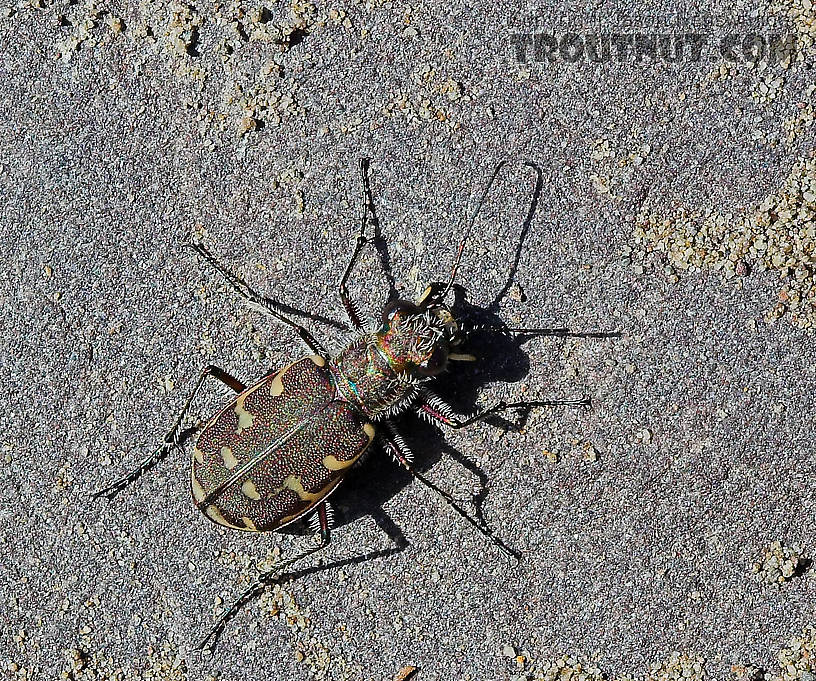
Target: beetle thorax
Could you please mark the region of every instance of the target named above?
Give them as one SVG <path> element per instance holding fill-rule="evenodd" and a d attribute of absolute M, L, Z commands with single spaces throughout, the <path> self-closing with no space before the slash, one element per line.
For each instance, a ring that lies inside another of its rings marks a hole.
<path fill-rule="evenodd" d="M 379 334 L 372 333 L 358 336 L 332 360 L 330 364 L 339 394 L 372 419 L 381 418 L 392 412 L 396 406 L 408 399 L 413 392 L 415 382 L 411 377 L 394 366 L 382 348 Z"/>

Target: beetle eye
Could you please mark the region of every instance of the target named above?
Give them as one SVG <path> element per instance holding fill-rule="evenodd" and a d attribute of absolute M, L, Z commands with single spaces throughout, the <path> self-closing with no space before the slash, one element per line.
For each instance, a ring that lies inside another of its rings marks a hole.
<path fill-rule="evenodd" d="M 395 299 L 387 304 L 383 310 L 382 315 L 382 322 L 387 323 L 391 321 L 396 313 L 401 312 L 405 312 L 410 314 L 418 312 L 417 306 L 410 302 L 402 299 Z"/>
<path fill-rule="evenodd" d="M 432 353 L 431 356 L 419 365 L 417 367 L 418 372 L 425 376 L 435 376 L 443 371 L 447 364 L 448 354 L 445 348 L 437 346 Z"/>

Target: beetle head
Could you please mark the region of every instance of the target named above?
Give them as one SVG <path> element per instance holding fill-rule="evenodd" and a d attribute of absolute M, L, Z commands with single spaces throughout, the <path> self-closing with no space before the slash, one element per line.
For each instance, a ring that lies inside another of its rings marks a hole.
<path fill-rule="evenodd" d="M 386 305 L 382 314 L 382 326 L 378 334 L 381 348 L 387 355 L 394 369 L 406 372 L 419 379 L 435 376 L 445 370 L 450 354 L 460 344 L 459 329 L 451 310 L 444 301 L 445 284 L 433 283 L 426 288 L 419 300 L 415 303 L 402 299 L 393 300 Z"/>

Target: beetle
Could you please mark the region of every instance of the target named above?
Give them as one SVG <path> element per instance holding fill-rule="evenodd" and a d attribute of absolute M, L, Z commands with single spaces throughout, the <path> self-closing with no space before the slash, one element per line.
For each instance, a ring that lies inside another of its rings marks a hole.
<path fill-rule="evenodd" d="M 134 470 L 94 495 L 112 498 L 182 443 L 191 406 L 207 377 L 216 378 L 237 394 L 202 426 L 193 450 L 190 481 L 193 503 L 214 523 L 245 532 L 273 532 L 310 515 L 322 542 L 265 572 L 227 609 L 200 647 L 213 645 L 237 610 L 291 565 L 323 549 L 330 541 L 332 518 L 327 499 L 375 442 L 388 452 L 398 464 L 431 489 L 478 530 L 505 551 L 503 544 L 463 511 L 454 499 L 414 468 L 410 451 L 391 417 L 408 410 L 450 428 L 463 428 L 490 415 L 512 410 L 555 405 L 589 405 L 589 399 L 499 402 L 468 417 L 457 415 L 452 407 L 432 390 L 431 385 L 452 363 L 477 360 L 463 349 L 469 335 L 479 330 L 552 336 L 554 330 L 480 326 L 458 321 L 446 299 L 451 292 L 463 253 L 477 215 L 505 161 L 498 163 L 461 238 L 448 282 L 430 284 L 416 302 L 395 297 L 385 305 L 378 328 L 367 328 L 355 302 L 349 295 L 347 283 L 365 245 L 373 241 L 367 234 L 373 206 L 368 178 L 369 159 L 361 159 L 362 213 L 355 246 L 338 285 L 339 298 L 355 334 L 337 354 L 331 356 L 306 328 L 289 317 L 285 305 L 259 295 L 241 279 L 224 268 L 200 242 L 191 245 L 201 258 L 221 273 L 241 297 L 295 331 L 311 354 L 270 373 L 249 386 L 212 364 L 204 368 L 176 420 L 157 450 L 138 464 Z"/>

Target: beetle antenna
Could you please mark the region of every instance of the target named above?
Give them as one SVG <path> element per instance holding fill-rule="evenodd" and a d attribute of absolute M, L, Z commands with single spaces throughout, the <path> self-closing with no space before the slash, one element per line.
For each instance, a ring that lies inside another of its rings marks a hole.
<path fill-rule="evenodd" d="M 476 220 L 498 175 L 501 170 L 507 163 L 507 158 L 497 164 L 486 186 L 478 203 L 475 211 L 468 224 L 460 241 L 455 259 L 450 277 L 442 296 L 443 299 L 450 290 L 454 282 L 462 257 L 464 249 Z M 524 165 L 529 167 L 536 168 L 533 164 L 528 161 L 524 161 Z"/>
<path fill-rule="evenodd" d="M 455 279 L 465 246 L 482 206 L 486 199 L 489 191 L 499 172 L 508 161 L 502 160 L 496 166 L 489 180 L 473 215 L 465 230 L 459 245 L 452 269 L 451 276 L 441 297 L 444 298 L 451 288 Z"/>

